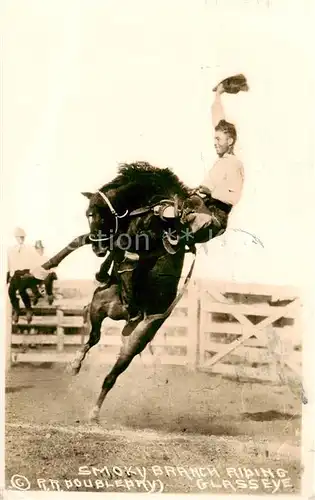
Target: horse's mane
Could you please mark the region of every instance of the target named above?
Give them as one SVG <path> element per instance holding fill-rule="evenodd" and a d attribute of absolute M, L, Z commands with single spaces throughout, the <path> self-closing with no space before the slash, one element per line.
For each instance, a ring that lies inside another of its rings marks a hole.
<path fill-rule="evenodd" d="M 181 197 L 185 197 L 188 195 L 189 191 L 188 187 L 168 168 L 161 168 L 153 166 L 147 162 L 136 162 L 134 163 L 128 163 L 120 164 L 118 168 L 118 175 L 110 182 L 104 185 L 101 189 L 101 191 L 106 192 L 130 185 L 130 189 L 135 189 L 143 196 L 150 198 L 151 196 L 164 197 L 177 195 Z"/>

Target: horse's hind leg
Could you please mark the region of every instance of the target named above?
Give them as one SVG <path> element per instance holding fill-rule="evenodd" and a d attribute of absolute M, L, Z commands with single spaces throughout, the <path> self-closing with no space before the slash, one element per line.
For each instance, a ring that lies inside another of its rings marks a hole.
<path fill-rule="evenodd" d="M 98 423 L 100 409 L 108 392 L 112 389 L 119 375 L 125 371 L 135 356 L 143 351 L 147 345 L 153 338 L 155 334 L 161 325 L 161 321 L 150 322 L 148 323 L 145 319 L 139 323 L 129 337 L 124 337 L 124 341 L 120 351 L 119 356 L 115 364 L 109 374 L 105 377 L 100 394 L 96 403 L 96 404 L 90 413 L 90 421 L 94 423 Z"/>
<path fill-rule="evenodd" d="M 86 323 L 89 324 L 90 322 L 90 332 L 88 341 L 77 351 L 75 356 L 73 360 L 69 365 L 67 370 L 70 374 L 74 375 L 78 374 L 81 368 L 82 363 L 85 357 L 89 350 L 99 342 L 101 334 L 101 327 L 102 323 L 106 316 L 106 313 L 93 308 L 93 303 L 88 306 L 90 310 L 85 312 L 86 320 L 88 316 L 90 321 Z"/>

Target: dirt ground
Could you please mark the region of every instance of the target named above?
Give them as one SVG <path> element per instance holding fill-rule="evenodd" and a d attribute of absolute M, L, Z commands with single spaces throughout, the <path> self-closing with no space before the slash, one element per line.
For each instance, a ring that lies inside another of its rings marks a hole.
<path fill-rule="evenodd" d="M 238 382 L 215 375 L 188 372 L 184 367 L 147 366 L 133 365 L 122 375 L 103 405 L 100 427 L 92 427 L 87 422 L 87 416 L 96 399 L 103 379 L 110 367 L 99 364 L 83 366 L 79 375 L 72 377 L 65 372 L 63 366 L 52 366 L 17 365 L 10 370 L 6 385 L 6 489 L 41 490 L 128 492 L 198 492 L 218 494 L 298 493 L 300 486 L 300 441 L 301 403 L 288 388 L 248 382 Z"/>

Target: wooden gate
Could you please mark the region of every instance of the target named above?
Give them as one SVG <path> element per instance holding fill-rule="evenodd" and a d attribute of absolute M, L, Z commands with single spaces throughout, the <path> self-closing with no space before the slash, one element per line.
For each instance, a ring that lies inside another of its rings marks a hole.
<path fill-rule="evenodd" d="M 285 373 L 285 367 L 289 368 L 291 372 L 301 378 L 301 327 L 299 319 L 301 303 L 296 289 L 286 287 L 218 282 L 206 282 L 201 285 L 200 297 L 201 305 L 199 368 L 222 374 L 242 377 L 276 381 Z"/>

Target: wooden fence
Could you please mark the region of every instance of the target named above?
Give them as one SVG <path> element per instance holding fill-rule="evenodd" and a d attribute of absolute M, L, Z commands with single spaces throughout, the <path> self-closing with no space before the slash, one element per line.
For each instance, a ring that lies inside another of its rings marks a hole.
<path fill-rule="evenodd" d="M 141 362 L 185 365 L 192 369 L 204 370 L 226 375 L 274 381 L 279 380 L 279 375 L 286 367 L 296 375 L 301 375 L 301 352 L 300 302 L 297 290 L 274 286 L 239 284 L 223 282 L 208 282 L 193 281 L 181 301 L 159 331 L 152 343 L 151 350 L 147 347 L 141 357 Z M 83 324 L 83 303 L 73 306 L 73 301 L 67 303 L 60 301 L 54 306 L 50 307 L 43 304 L 35 309 L 35 315 L 31 324 L 27 325 L 25 318 L 21 317 L 18 325 L 12 325 L 11 343 L 9 342 L 9 363 L 30 362 L 66 362 L 72 359 L 79 346 L 86 342 L 88 338 L 86 329 Z M 116 359 L 121 343 L 120 333 L 125 321 L 117 322 L 107 319 L 103 323 L 100 343 L 92 349 L 101 349 L 103 362 L 112 362 Z"/>

